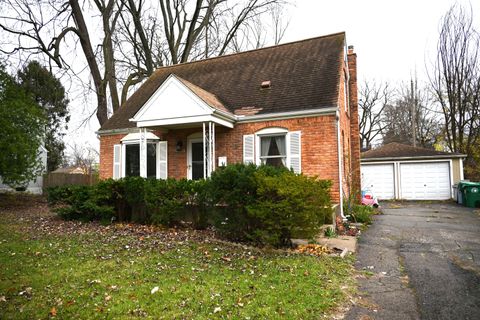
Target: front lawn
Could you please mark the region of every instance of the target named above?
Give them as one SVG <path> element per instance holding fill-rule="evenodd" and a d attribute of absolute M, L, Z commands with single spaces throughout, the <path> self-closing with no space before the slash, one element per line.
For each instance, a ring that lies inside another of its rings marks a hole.
<path fill-rule="evenodd" d="M 266 251 L 220 242 L 212 238 L 211 233 L 182 230 L 164 230 L 151 227 L 119 224 L 104 226 L 98 224 L 61 221 L 51 215 L 43 201 L 30 199 L 12 202 L 12 197 L 0 196 L 0 319 L 75 318 L 101 318 L 210 319 L 214 318 L 247 319 L 283 318 L 288 319 L 315 319 L 327 317 L 343 303 L 353 284 L 352 258 L 343 259 L 329 256 L 317 257 L 295 254 L 284 251 Z"/>

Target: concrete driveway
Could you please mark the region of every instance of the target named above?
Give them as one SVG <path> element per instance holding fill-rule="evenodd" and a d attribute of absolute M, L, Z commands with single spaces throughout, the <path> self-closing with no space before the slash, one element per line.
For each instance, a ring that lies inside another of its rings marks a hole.
<path fill-rule="evenodd" d="M 376 216 L 373 225 L 360 237 L 356 266 L 360 270 L 365 270 L 366 277 L 360 277 L 360 299 L 347 315 L 346 319 L 480 319 L 480 210 L 469 209 L 450 203 L 418 203 L 405 202 L 383 204 L 384 215 Z"/>

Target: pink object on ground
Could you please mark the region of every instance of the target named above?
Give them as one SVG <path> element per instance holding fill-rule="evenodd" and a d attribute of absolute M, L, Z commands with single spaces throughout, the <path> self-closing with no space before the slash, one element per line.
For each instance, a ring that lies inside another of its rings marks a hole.
<path fill-rule="evenodd" d="M 376 207 L 380 204 L 378 204 L 378 200 L 375 198 L 371 198 L 363 197 L 361 201 L 362 206 L 363 205 L 367 205 Z"/>

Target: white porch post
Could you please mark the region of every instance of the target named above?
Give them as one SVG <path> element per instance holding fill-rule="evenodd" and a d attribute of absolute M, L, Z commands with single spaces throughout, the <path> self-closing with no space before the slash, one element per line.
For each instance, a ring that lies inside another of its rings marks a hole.
<path fill-rule="evenodd" d="M 140 155 L 139 159 L 140 165 L 140 177 L 142 177 L 146 178 L 147 176 L 147 143 L 146 132 L 146 128 L 140 128 L 140 137 L 139 146 Z"/>
<path fill-rule="evenodd" d="M 208 151 L 207 149 L 208 164 L 207 177 L 210 177 L 212 170 L 212 124 L 210 121 L 208 124 L 209 129 L 208 134 Z"/>
<path fill-rule="evenodd" d="M 203 146 L 204 158 L 203 156 L 204 162 L 204 178 L 210 177 L 212 172 L 214 171 L 215 165 L 215 124 L 211 122 L 208 122 L 208 129 L 205 123 L 203 123 Z"/>
<path fill-rule="evenodd" d="M 211 138 L 212 144 L 212 173 L 215 169 L 216 162 L 215 153 L 215 124 L 213 121 L 212 126 L 212 134 Z"/>
<path fill-rule="evenodd" d="M 207 176 L 207 151 L 206 153 L 207 146 L 207 142 L 206 133 L 205 122 L 202 123 L 203 129 L 203 167 L 203 174 L 205 179 Z"/>

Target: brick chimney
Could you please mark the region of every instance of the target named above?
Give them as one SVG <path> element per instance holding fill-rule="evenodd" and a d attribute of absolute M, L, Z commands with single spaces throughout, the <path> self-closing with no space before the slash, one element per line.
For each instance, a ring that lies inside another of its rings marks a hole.
<path fill-rule="evenodd" d="M 350 45 L 348 48 L 348 53 L 347 57 L 349 74 L 349 94 L 350 116 L 350 129 L 351 135 L 350 139 L 351 143 L 352 176 L 352 190 L 358 192 L 356 200 L 361 201 L 361 184 L 360 161 L 360 146 L 359 127 L 358 104 L 357 70 L 357 56 L 354 50 L 354 46 Z"/>

